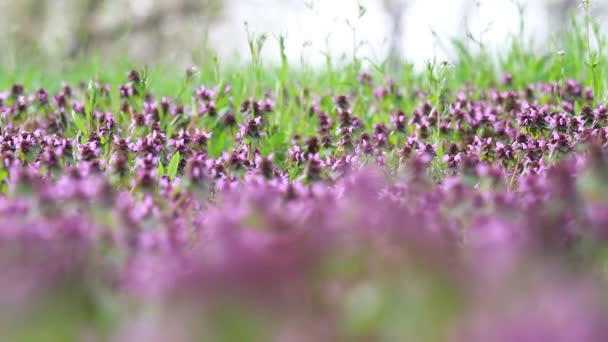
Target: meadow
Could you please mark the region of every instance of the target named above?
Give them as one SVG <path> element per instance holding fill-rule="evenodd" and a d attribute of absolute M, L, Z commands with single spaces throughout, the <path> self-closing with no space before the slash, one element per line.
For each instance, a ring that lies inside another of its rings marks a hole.
<path fill-rule="evenodd" d="M 0 329 L 10 341 L 141 341 L 603 341 L 608 333 L 608 248 L 608 128 L 606 42 L 587 7 L 582 20 L 573 19 L 563 36 L 540 50 L 522 34 L 512 38 L 505 52 L 488 51 L 479 38 L 449 41 L 457 53 L 454 62 L 432 61 L 421 71 L 404 61 L 394 65 L 351 55 L 345 64 L 328 54 L 325 67 L 315 68 L 285 59 L 277 66 L 268 65 L 258 56 L 268 42 L 266 35 L 250 35 L 251 62 L 238 66 L 225 65 L 215 57 L 184 71 L 171 66 L 137 66 L 125 61 L 80 60 L 52 65 L 34 58 L 17 58 L 0 70 Z"/>

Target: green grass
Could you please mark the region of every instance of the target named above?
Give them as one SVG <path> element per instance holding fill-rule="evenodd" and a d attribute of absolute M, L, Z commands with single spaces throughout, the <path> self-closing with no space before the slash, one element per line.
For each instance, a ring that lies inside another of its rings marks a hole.
<path fill-rule="evenodd" d="M 268 137 L 264 150 L 270 151 L 285 146 L 292 135 L 296 133 L 306 136 L 314 134 L 317 125 L 308 118 L 301 102 L 311 103 L 310 94 L 321 95 L 322 108 L 330 108 L 331 96 L 358 91 L 354 114 L 363 119 L 368 128 L 379 122 L 388 123 L 388 114 L 399 108 L 407 112 L 414 108 L 419 100 L 412 95 L 417 89 L 428 92 L 434 107 L 440 109 L 441 115 L 447 109 L 442 105 L 460 89 L 473 83 L 478 90 L 492 87 L 507 89 L 501 82 L 501 76 L 505 71 L 513 75 L 513 88 L 521 90 L 531 83 L 556 81 L 562 83 L 571 78 L 593 87 L 597 104 L 607 100 L 606 85 L 602 75 L 608 74 L 606 59 L 606 40 L 588 8 L 584 8 L 584 18 L 578 21 L 573 15 L 570 26 L 559 39 L 555 36 L 541 50 L 525 33 L 525 23 L 521 21 L 521 32 L 509 38 L 506 51 L 498 52 L 492 51 L 470 34 L 466 41 L 455 39 L 448 41 L 452 54 L 451 62 L 433 60 L 424 68 L 415 68 L 405 61 L 395 70 L 391 70 L 386 59 L 379 61 L 355 55 L 339 59 L 325 51 L 326 64 L 315 68 L 287 58 L 285 51 L 286 38 L 282 35 L 271 40 L 267 35 L 248 32 L 251 62 L 238 65 L 224 63 L 213 54 L 200 65 L 195 65 L 199 72 L 187 78 L 185 70 L 169 64 L 146 67 L 147 73 L 146 89 L 159 96 L 168 96 L 185 105 L 191 104 L 194 87 L 201 85 L 223 89 L 227 84 L 232 86 L 231 98 L 236 106 L 249 97 L 262 98 L 269 90 L 276 95 L 277 111 L 270 122 L 274 135 Z M 75 86 L 83 81 L 86 86 L 92 80 L 112 84 L 115 90 L 118 85 L 126 82 L 126 72 L 144 67 L 122 58 L 81 57 L 74 60 L 47 58 L 37 53 L 26 56 L 18 56 L 0 65 L 0 89 L 9 89 L 13 83 L 21 83 L 31 90 L 43 87 L 51 91 L 59 89 L 63 80 Z M 369 71 L 378 85 L 388 77 L 393 78 L 405 96 L 401 101 L 377 101 L 373 99 L 372 88 L 357 87 L 357 75 L 363 71 Z M 260 57 L 262 49 L 279 48 L 281 62 L 272 66 Z M 73 121 L 82 132 L 90 118 Z M 167 122 L 165 129 L 175 133 L 177 123 Z M 217 104 L 218 109 L 226 107 L 229 101 L 227 97 Z M 226 138 L 218 131 L 213 138 L 216 143 Z M 477 43 L 477 53 L 467 47 Z M 379 110 L 372 113 L 371 104 Z"/>

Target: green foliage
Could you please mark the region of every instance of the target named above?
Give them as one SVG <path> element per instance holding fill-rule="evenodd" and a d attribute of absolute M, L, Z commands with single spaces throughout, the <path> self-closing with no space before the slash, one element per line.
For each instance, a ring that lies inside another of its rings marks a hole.
<path fill-rule="evenodd" d="M 72 110 L 71 113 L 74 125 L 75 125 L 80 135 L 88 135 L 88 130 L 87 130 L 85 121 L 80 114 L 79 114 Z"/>
<path fill-rule="evenodd" d="M 229 113 L 238 114 L 240 104 L 251 97 L 258 101 L 270 93 L 278 109 L 266 118 L 270 134 L 259 141 L 260 154 L 267 155 L 273 152 L 279 156 L 286 154 L 292 136 L 297 133 L 306 138 L 317 133 L 318 127 L 317 118 L 308 111 L 316 100 L 320 110 L 335 116 L 335 109 L 332 97 L 342 94 L 356 93 L 352 114 L 363 119 L 369 130 L 376 123 L 389 123 L 389 114 L 400 109 L 407 113 L 417 106 L 420 99 L 412 94 L 418 90 L 427 94 L 426 98 L 442 116 L 447 109 L 445 105 L 456 95 L 456 91 L 469 84 L 474 84 L 477 88 L 494 87 L 500 90 L 521 90 L 531 83 L 556 81 L 563 85 L 567 79 L 575 79 L 594 90 L 596 104 L 606 101 L 608 92 L 604 78 L 608 73 L 606 59 L 606 40 L 600 31 L 600 25 L 593 17 L 592 7 L 584 6 L 580 9 L 584 16 L 580 19 L 573 15 L 567 29 L 544 45 L 526 36 L 523 1 L 516 4 L 521 17 L 519 31 L 506 41 L 507 50 L 501 52 L 491 51 L 483 40 L 483 32 L 476 34 L 467 31 L 467 40 L 451 39 L 443 48 L 452 54 L 446 61 L 431 60 L 424 68 L 418 68 L 404 61 L 398 70 L 389 70 L 387 62 L 357 55 L 362 42 L 356 40 L 357 31 L 364 29 L 359 20 L 367 13 L 363 2 L 357 2 L 359 18 L 349 23 L 355 40 L 352 55 L 338 56 L 332 53 L 329 41 L 325 50 L 325 65 L 316 69 L 288 58 L 286 52 L 288 37 L 284 34 L 276 36 L 281 60 L 277 65 L 266 63 L 261 54 L 268 41 L 268 35 L 251 32 L 247 26 L 251 59 L 249 64 L 236 65 L 224 62 L 215 54 L 187 72 L 173 65 L 158 65 L 143 69 L 140 82 L 134 85 L 139 93 L 174 94 L 172 100 L 179 105 L 190 107 L 196 106 L 194 88 L 203 85 L 222 94 L 226 85 L 231 87 L 230 92 L 217 98 L 217 118 L 206 117 L 191 119 L 186 116 L 160 112 L 161 129 L 169 139 L 183 129 L 203 128 L 213 133 L 206 152 L 215 159 L 235 145 L 234 136 L 221 127 L 221 118 Z M 56 61 L 46 61 L 32 57 L 32 59 L 19 59 L 15 65 L 0 65 L 0 88 L 9 89 L 13 83 L 23 83 L 28 89 L 47 88 L 50 92 L 59 91 L 62 80 L 76 85 L 81 82 L 87 86 L 83 102 L 85 106 L 84 115 L 69 110 L 67 131 L 75 138 L 86 139 L 90 132 L 96 132 L 99 124 L 93 116 L 93 110 L 101 106 L 113 111 L 120 126 L 126 127 L 132 119 L 131 115 L 119 111 L 120 100 L 113 89 L 111 97 L 101 97 L 99 86 L 108 83 L 114 85 L 124 84 L 127 71 L 138 67 L 124 58 L 112 60 L 96 58 Z M 385 80 L 390 75 L 403 95 L 401 99 L 380 100 L 373 97 L 373 87 L 386 85 Z M 174 155 L 169 162 L 159 165 L 158 175 L 176 176 L 180 156 Z M 368 87 L 360 87 L 356 77 L 365 69 L 371 73 L 374 84 Z M 511 85 L 502 84 L 501 77 L 506 72 L 514 77 Z M 139 127 L 134 136 L 142 136 L 149 133 L 150 127 Z M 390 143 L 398 145 L 404 143 L 404 137 L 390 136 Z M 438 130 L 433 128 L 432 136 L 439 140 Z M 312 98 L 315 93 L 321 98 Z M 286 168 L 294 165 L 279 165 Z"/>
<path fill-rule="evenodd" d="M 181 158 L 180 153 L 176 152 L 172 157 L 169 163 L 167 171 L 167 175 L 168 175 L 170 179 L 174 179 L 176 177 L 178 170 Z"/>

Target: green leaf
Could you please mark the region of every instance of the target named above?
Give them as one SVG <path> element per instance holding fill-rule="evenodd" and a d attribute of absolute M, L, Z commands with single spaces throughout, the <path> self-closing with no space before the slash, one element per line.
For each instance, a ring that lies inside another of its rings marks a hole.
<path fill-rule="evenodd" d="M 168 125 L 167 130 L 166 128 L 167 133 L 166 134 L 168 138 L 171 138 L 176 125 L 177 125 L 177 123 L 180 118 L 179 114 L 178 116 L 175 116 Z"/>
<path fill-rule="evenodd" d="M 224 150 L 226 142 L 226 134 L 224 130 L 220 130 L 217 134 L 215 133 L 214 133 L 209 145 L 209 155 L 214 158 L 221 156 L 221 155 Z"/>
<path fill-rule="evenodd" d="M 1 167 L 3 168 L 0 168 L 0 184 L 3 184 L 5 179 L 7 179 L 9 177 L 9 173 L 7 169 L 5 167 Z"/>
<path fill-rule="evenodd" d="M 90 81 L 88 87 L 89 100 L 85 105 L 85 109 L 86 121 L 87 125 L 91 125 L 92 120 L 91 120 L 93 112 L 97 103 L 97 89 L 92 81 Z"/>
<path fill-rule="evenodd" d="M 80 132 L 85 135 L 88 135 L 88 132 L 84 121 L 82 117 L 79 116 L 76 112 L 72 110 L 71 115 L 74 123 Z"/>
<path fill-rule="evenodd" d="M 165 175 L 166 172 L 162 163 L 163 162 L 159 162 L 158 168 L 157 171 L 157 177 L 159 178 Z"/>
<path fill-rule="evenodd" d="M 358 3 L 359 19 L 360 19 L 366 14 L 367 10 L 367 8 L 363 5 L 360 3 Z"/>
<path fill-rule="evenodd" d="M 168 166 L 167 175 L 172 179 L 174 179 L 177 174 L 178 169 L 180 161 L 180 153 L 176 152 L 171 159 L 169 164 Z"/>
<path fill-rule="evenodd" d="M 286 139 L 286 137 L 284 133 L 280 131 L 275 134 L 272 137 L 270 142 L 271 142 L 273 148 L 278 148 L 284 144 Z"/>

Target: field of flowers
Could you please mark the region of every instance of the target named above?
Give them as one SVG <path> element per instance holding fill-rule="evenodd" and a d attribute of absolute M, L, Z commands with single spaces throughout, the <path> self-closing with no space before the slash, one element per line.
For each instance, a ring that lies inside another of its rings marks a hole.
<path fill-rule="evenodd" d="M 383 66 L 362 67 L 361 61 L 321 71 L 297 71 L 286 64 L 274 69 L 255 64 L 232 72 L 215 66 L 188 69 L 183 75 L 146 67 L 112 73 L 33 71 L 28 67 L 0 75 L 0 232 L 0 334 L 12 341 L 116 340 L 131 341 L 604 341 L 608 335 L 608 109 L 605 105 L 603 36 L 593 49 L 581 26 L 566 35 L 564 52 L 544 54 L 524 49 L 521 40 L 495 65 L 483 51 L 475 57 L 462 48 L 456 65 L 432 64 L 422 74 L 406 65 L 392 76 Z"/>

